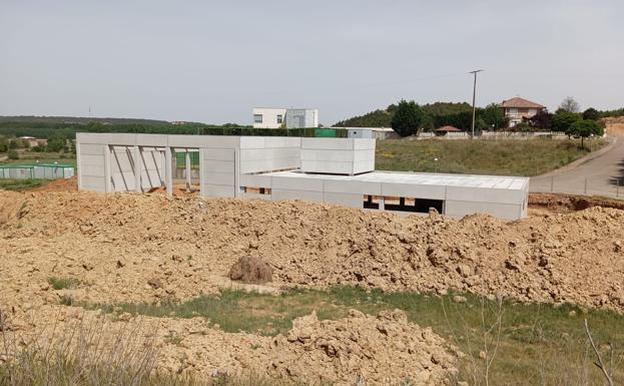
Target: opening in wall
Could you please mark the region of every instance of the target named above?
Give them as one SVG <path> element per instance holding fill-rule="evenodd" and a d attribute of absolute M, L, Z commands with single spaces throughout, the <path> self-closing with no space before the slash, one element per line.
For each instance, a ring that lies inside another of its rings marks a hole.
<path fill-rule="evenodd" d="M 241 186 L 241 191 L 244 193 L 254 194 L 269 195 L 271 194 L 271 188 L 261 187 L 251 187 Z"/>
<path fill-rule="evenodd" d="M 399 211 L 419 213 L 428 213 L 430 208 L 436 209 L 439 213 L 443 213 L 444 205 L 444 200 L 424 199 L 405 197 L 384 197 L 385 205 L 385 210 L 394 211 Z"/>
<path fill-rule="evenodd" d="M 363 195 L 363 208 L 370 209 L 379 209 L 380 196 L 367 195 Z"/>

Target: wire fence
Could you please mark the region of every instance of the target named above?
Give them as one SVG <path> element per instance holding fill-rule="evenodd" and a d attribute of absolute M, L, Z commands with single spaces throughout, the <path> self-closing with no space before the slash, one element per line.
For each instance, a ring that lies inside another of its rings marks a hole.
<path fill-rule="evenodd" d="M 565 176 L 552 176 L 546 177 L 531 178 L 529 187 L 530 192 L 539 193 L 562 193 L 579 195 L 596 196 L 624 199 L 624 177 L 620 176 L 605 179 L 605 177 L 572 178 Z"/>

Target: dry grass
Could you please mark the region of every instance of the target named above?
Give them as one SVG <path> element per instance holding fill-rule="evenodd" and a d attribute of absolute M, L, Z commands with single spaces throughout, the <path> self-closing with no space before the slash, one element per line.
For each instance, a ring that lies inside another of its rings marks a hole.
<path fill-rule="evenodd" d="M 580 140 L 563 140 L 541 139 L 518 140 L 413 140 L 400 139 L 377 141 L 376 160 L 376 169 L 421 172 L 438 172 L 528 176 L 539 175 L 558 168 L 588 154 L 588 150 L 580 148 Z M 594 151 L 605 145 L 603 140 L 592 140 L 591 145 Z"/>

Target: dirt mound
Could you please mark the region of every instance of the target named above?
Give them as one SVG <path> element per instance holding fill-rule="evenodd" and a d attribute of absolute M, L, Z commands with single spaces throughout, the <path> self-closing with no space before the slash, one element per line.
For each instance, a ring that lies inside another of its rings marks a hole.
<path fill-rule="evenodd" d="M 348 317 L 334 321 L 319 321 L 315 314 L 296 319 L 288 334 L 267 337 L 244 333 L 228 333 L 212 328 L 201 318 L 184 319 L 144 317 L 133 317 L 129 314 L 107 315 L 75 308 L 47 305 L 33 310 L 16 320 L 12 320 L 15 328 L 7 333 L 0 354 L 6 349 L 13 353 L 17 348 L 33 346 L 34 342 L 45 347 L 51 343 L 64 345 L 82 344 L 78 352 L 87 357 L 95 358 L 98 350 L 102 353 L 116 354 L 113 360 L 142 359 L 147 355 L 157 357 L 157 369 L 174 373 L 189 373 L 203 377 L 226 375 L 252 375 L 291 380 L 297 384 L 374 385 L 402 385 L 406 384 L 429 385 L 445 385 L 457 372 L 457 361 L 463 354 L 430 329 L 408 322 L 404 313 L 398 310 L 382 312 L 377 317 L 367 316 L 357 311 L 351 311 Z M 127 353 L 133 353 L 139 357 L 126 358 Z"/>
<path fill-rule="evenodd" d="M 322 288 L 338 285 L 355 285 L 392 291 L 415 291 L 440 292 L 452 289 L 486 295 L 494 294 L 525 301 L 552 302 L 570 302 L 589 307 L 604 307 L 624 311 L 624 257 L 621 246 L 624 235 L 624 211 L 595 207 L 572 213 L 540 216 L 507 223 L 481 214 L 457 220 L 437 216 L 421 217 L 415 216 L 401 217 L 386 213 L 371 213 L 342 207 L 299 202 L 275 202 L 220 199 L 204 200 L 193 197 L 167 199 L 161 195 L 70 193 L 26 194 L 0 191 L 0 209 L 10 206 L 8 222 L 0 226 L 0 256 L 5 257 L 0 273 L 6 285 L 0 286 L 0 297 L 19 307 L 24 303 L 58 302 L 59 295 L 68 295 L 77 300 L 99 303 L 130 302 L 152 302 L 170 298 L 185 299 L 217 291 L 230 267 L 243 255 L 259 256 L 273 267 L 273 287 L 298 286 Z M 51 289 L 47 281 L 51 276 L 76 278 L 79 282 L 74 288 L 58 291 Z M 154 287 L 148 281 L 161 283 Z"/>
<path fill-rule="evenodd" d="M 33 189 L 29 189 L 29 191 L 46 192 L 62 192 L 77 191 L 78 189 L 77 182 L 77 178 L 75 176 L 70 178 L 64 179 L 60 179 L 52 181 L 41 186 Z"/>
<path fill-rule="evenodd" d="M 564 213 L 582 210 L 594 207 L 612 208 L 624 210 L 624 201 L 620 200 L 596 197 L 562 194 L 531 193 L 529 196 L 529 207 L 532 209 L 545 209 L 551 212 L 558 213 Z"/>
<path fill-rule="evenodd" d="M 243 256 L 230 268 L 229 275 L 231 280 L 239 281 L 250 284 L 263 284 L 272 281 L 272 276 L 273 270 L 271 266 L 260 258 L 253 256 Z"/>
<path fill-rule="evenodd" d="M 271 352 L 279 353 L 271 363 L 270 371 L 283 377 L 341 385 L 370 384 L 397 385 L 401 384 L 438 385 L 446 384 L 450 375 L 457 373 L 456 364 L 457 354 L 454 349 L 446 345 L 443 339 L 428 329 L 422 329 L 417 325 L 408 323 L 406 315 L 399 310 L 381 312 L 377 317 L 368 316 L 356 310 L 351 310 L 348 318 L 335 321 L 319 321 L 315 314 L 296 319 L 290 332 L 284 336 L 278 336 L 272 341 Z"/>

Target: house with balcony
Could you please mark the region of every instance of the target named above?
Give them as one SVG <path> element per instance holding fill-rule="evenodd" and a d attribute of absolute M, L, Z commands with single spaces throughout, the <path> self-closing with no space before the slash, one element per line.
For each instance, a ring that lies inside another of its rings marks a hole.
<path fill-rule="evenodd" d="M 540 104 L 518 97 L 514 97 L 499 104 L 499 107 L 502 108 L 505 116 L 509 122 L 509 127 L 513 127 L 519 123 L 536 115 L 540 111 L 541 111 L 547 108 Z"/>

